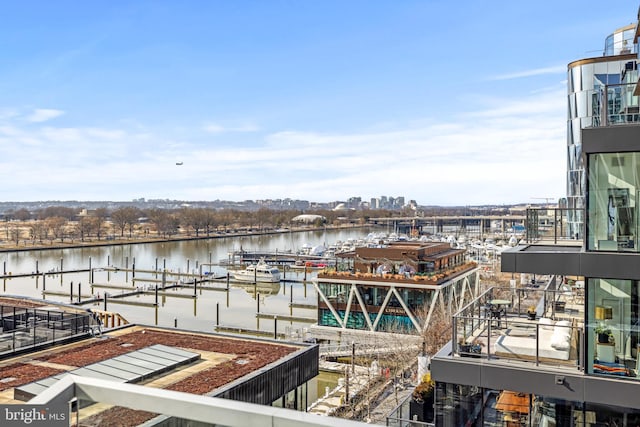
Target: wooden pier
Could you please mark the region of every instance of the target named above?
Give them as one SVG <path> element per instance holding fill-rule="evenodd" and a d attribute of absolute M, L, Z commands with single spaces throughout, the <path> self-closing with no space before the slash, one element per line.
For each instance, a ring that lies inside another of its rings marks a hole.
<path fill-rule="evenodd" d="M 317 318 L 302 317 L 286 315 L 276 314 L 260 313 L 256 313 L 256 317 L 262 319 L 271 319 L 276 320 L 274 319 L 285 321 L 295 322 L 308 323 L 313 323 L 317 322 Z"/>

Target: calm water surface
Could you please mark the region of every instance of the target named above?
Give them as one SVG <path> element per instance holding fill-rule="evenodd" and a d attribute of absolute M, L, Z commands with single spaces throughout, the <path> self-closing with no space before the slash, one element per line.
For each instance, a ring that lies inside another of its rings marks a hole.
<path fill-rule="evenodd" d="M 0 254 L 0 271 L 15 274 L 50 271 L 77 269 L 98 268 L 110 265 L 122 268 L 135 264 L 136 270 L 162 270 L 164 266 L 168 271 L 197 273 L 201 267 L 203 271 L 226 272 L 221 265 L 209 266 L 210 261 L 215 264 L 228 259 L 228 252 L 235 250 L 290 251 L 295 252 L 304 245 L 332 244 L 339 240 L 362 238 L 368 234 L 369 229 L 351 229 L 301 232 L 264 236 L 227 237 L 203 240 L 105 247 L 4 253 Z M 292 316 L 308 319 L 316 319 L 316 308 L 291 308 L 289 303 L 316 305 L 317 296 L 310 279 L 304 282 L 302 272 L 297 275 L 287 272 L 287 278 L 296 280 L 273 285 L 232 285 L 227 293 L 224 281 L 214 285 L 218 290 L 197 289 L 195 300 L 193 287 L 167 291 L 167 296 L 160 298 L 160 306 L 157 311 L 157 325 L 185 329 L 212 332 L 217 324 L 225 327 L 272 332 L 277 328 L 277 333 L 303 334 L 311 321 L 289 321 L 257 318 L 256 312 L 281 316 Z M 79 282 L 83 298 L 108 292 L 113 295 L 123 291 L 90 286 L 89 272 L 59 275 L 48 275 L 45 280 L 46 290 L 63 293 L 64 295 L 45 295 L 47 300 L 69 303 L 72 284 L 76 296 Z M 42 298 L 43 278 L 34 277 L 2 279 L 1 295 L 20 295 Z M 154 325 L 156 321 L 156 308 L 119 304 L 115 299 L 108 302 L 108 310 L 119 312 L 131 323 Z M 132 274 L 120 271 L 116 273 L 94 272 L 94 283 L 127 286 L 133 290 L 136 286 L 152 288 L 153 283 L 133 282 Z M 123 298 L 130 302 L 154 303 L 155 295 L 140 295 Z M 135 279 L 161 279 L 157 275 L 138 271 Z M 90 305 L 85 308 L 103 308 L 102 304 Z M 175 279 L 167 278 L 168 284 Z"/>

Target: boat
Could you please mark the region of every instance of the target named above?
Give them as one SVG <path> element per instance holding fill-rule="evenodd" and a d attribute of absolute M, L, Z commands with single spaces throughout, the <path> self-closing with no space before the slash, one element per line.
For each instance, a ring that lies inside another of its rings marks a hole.
<path fill-rule="evenodd" d="M 264 304 L 264 300 L 265 296 L 277 295 L 280 291 L 282 285 L 278 282 L 272 283 L 262 282 L 253 284 L 255 283 L 241 282 L 243 283 L 235 283 L 231 286 L 236 289 L 241 289 L 243 290 L 254 299 L 259 295 L 261 298 L 261 303 Z"/>
<path fill-rule="evenodd" d="M 246 282 L 272 282 L 270 283 L 280 282 L 280 272 L 278 268 L 270 265 L 265 262 L 263 258 L 256 264 L 251 264 L 242 270 L 237 270 L 232 273 L 235 280 Z"/>

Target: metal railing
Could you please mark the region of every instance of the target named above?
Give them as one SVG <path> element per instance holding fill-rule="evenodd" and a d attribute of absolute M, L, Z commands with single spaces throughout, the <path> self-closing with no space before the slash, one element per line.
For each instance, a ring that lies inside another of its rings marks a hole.
<path fill-rule="evenodd" d="M 578 213 L 584 213 L 584 209 L 562 208 L 527 208 L 526 212 L 525 227 L 525 241 L 528 243 L 533 243 L 541 241 L 553 241 L 554 244 L 572 242 L 582 242 L 582 240 L 575 235 L 571 235 L 569 224 Z"/>
<path fill-rule="evenodd" d="M 72 313 L 54 310 L 45 310 L 34 308 L 27 308 L 12 306 L 0 305 L 0 356 L 11 355 L 29 349 L 52 344 L 68 338 L 91 335 L 93 328 L 100 323 L 89 313 Z"/>
<path fill-rule="evenodd" d="M 423 422 L 416 419 L 412 419 L 410 405 L 413 396 L 409 395 L 388 414 L 386 418 L 386 426 L 391 427 L 434 427 L 436 423 Z"/>
<path fill-rule="evenodd" d="M 570 286 L 560 284 L 553 275 L 541 288 L 533 284 L 518 288 L 512 287 L 506 288 L 492 287 L 454 314 L 452 330 L 452 355 L 456 356 L 506 360 L 515 359 L 537 364 L 554 365 L 572 364 L 584 371 L 584 333 L 583 318 L 577 313 L 567 312 L 567 303 L 578 303 L 576 298 L 580 298 Z M 548 326 L 538 322 L 543 317 L 555 320 L 569 320 L 569 324 L 559 324 L 557 328 L 565 328 L 569 330 L 569 348 L 560 351 L 568 351 L 565 359 L 553 360 L 556 355 L 553 349 L 541 350 L 550 346 L 548 332 L 557 326 Z M 497 340 L 507 340 L 503 337 L 509 335 L 521 337 L 523 343 L 528 342 L 527 352 L 502 352 L 493 350 Z M 528 311 L 532 311 L 530 319 Z M 553 356 L 546 357 L 549 353 Z"/>

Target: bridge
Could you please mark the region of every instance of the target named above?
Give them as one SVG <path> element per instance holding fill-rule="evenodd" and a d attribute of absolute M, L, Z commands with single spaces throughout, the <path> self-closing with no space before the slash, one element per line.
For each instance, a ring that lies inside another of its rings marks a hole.
<path fill-rule="evenodd" d="M 501 229 L 504 231 L 515 226 L 525 227 L 526 215 L 449 215 L 437 215 L 439 216 L 415 217 L 393 217 L 369 218 L 369 223 L 377 225 L 384 225 L 396 231 L 409 234 L 411 231 L 416 230 L 421 234 L 430 232 L 434 234 L 444 232 L 445 227 L 454 227 L 458 230 L 463 231 L 473 227 L 474 232 L 481 234 L 486 234 L 490 233 L 493 221 L 499 221 L 501 225 Z M 546 217 L 540 216 L 541 220 Z M 552 220 L 553 216 L 547 219 Z"/>

